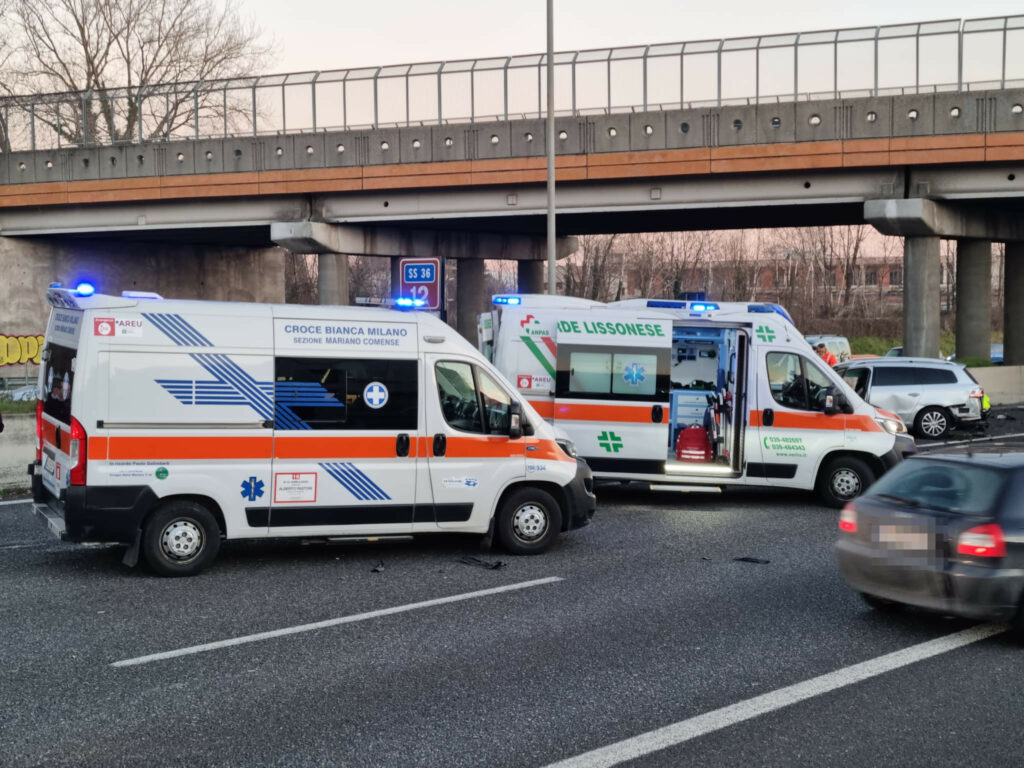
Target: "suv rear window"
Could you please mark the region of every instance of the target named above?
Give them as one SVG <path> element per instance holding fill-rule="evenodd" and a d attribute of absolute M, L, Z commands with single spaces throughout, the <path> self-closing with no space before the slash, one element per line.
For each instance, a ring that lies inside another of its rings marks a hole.
<path fill-rule="evenodd" d="M 917 371 L 917 379 L 919 384 L 947 384 L 956 383 L 957 379 L 955 373 L 951 369 L 929 368 L 919 368 Z"/>
<path fill-rule="evenodd" d="M 905 386 L 917 383 L 914 374 L 914 370 L 910 368 L 902 366 L 879 366 L 875 368 L 874 377 L 874 387 L 895 386 Z"/>
<path fill-rule="evenodd" d="M 56 344 L 49 344 L 44 352 L 45 366 L 43 385 L 44 412 L 65 424 L 70 424 L 72 395 L 74 379 L 74 362 L 77 354 L 76 350 Z"/>
<path fill-rule="evenodd" d="M 960 514 L 982 514 L 991 512 L 1005 483 L 1006 473 L 993 468 L 974 465 L 963 462 L 923 460 L 912 459 L 898 465 L 874 484 L 868 494 L 872 496 L 883 496 L 901 503 Z"/>

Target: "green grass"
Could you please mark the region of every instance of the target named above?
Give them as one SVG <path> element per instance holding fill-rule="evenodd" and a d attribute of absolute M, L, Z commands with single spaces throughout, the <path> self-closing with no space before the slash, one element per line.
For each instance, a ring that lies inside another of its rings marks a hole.
<path fill-rule="evenodd" d="M 13 401 L 6 399 L 0 398 L 0 413 L 5 415 L 10 414 L 35 413 L 36 403 L 35 399 L 24 401 Z"/>
<path fill-rule="evenodd" d="M 872 336 L 850 337 L 851 354 L 869 354 L 883 356 L 891 348 L 895 346 L 902 346 L 902 339 Z M 955 334 L 950 331 L 942 331 L 940 338 L 940 354 L 944 359 L 955 352 L 956 341 Z"/>

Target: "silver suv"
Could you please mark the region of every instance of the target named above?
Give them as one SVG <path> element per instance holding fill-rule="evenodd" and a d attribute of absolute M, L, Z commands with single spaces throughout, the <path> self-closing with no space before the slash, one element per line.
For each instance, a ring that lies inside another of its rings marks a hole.
<path fill-rule="evenodd" d="M 921 438 L 937 439 L 945 436 L 954 425 L 970 422 L 980 422 L 986 415 L 983 410 L 984 391 L 962 364 L 930 358 L 884 357 L 872 359 L 852 361 L 838 365 L 836 369 L 848 384 L 864 399 L 876 407 L 895 412 Z"/>

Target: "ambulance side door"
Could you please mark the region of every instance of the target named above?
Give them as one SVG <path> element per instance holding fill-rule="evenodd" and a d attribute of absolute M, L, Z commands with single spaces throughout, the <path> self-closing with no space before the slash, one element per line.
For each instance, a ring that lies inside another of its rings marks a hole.
<path fill-rule="evenodd" d="M 554 421 L 569 434 L 581 455 L 594 471 L 639 474 L 663 474 L 669 448 L 669 390 L 671 335 L 671 321 L 653 320 L 633 322 L 651 333 L 643 336 L 608 335 L 600 332 L 603 321 L 564 321 L 559 323 Z"/>
<path fill-rule="evenodd" d="M 759 437 L 761 460 L 759 464 L 756 453 L 748 454 L 747 474 L 752 481 L 764 480 L 769 484 L 776 483 L 794 487 L 813 488 L 819 459 L 831 450 L 841 449 L 845 441 L 845 415 L 840 412 L 830 415 L 824 414 L 825 400 L 832 381 L 811 358 L 790 350 L 755 347 L 757 358 L 757 409 L 751 415 L 751 429 Z"/>
<path fill-rule="evenodd" d="M 427 435 L 425 450 L 433 495 L 434 513 L 437 526 L 443 529 L 485 530 L 488 524 L 498 496 L 508 484 L 525 476 L 526 441 L 521 437 L 514 440 L 509 437 L 509 415 L 512 396 L 488 370 L 474 361 L 454 355 L 427 355 L 426 396 Z"/>

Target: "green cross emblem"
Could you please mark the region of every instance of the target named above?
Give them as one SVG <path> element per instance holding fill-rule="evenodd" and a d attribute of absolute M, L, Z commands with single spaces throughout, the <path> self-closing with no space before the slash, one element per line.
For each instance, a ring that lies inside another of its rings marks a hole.
<path fill-rule="evenodd" d="M 770 328 L 761 324 L 755 329 L 755 333 L 759 340 L 763 342 L 770 342 L 775 340 L 776 336 L 775 332 Z"/>
<path fill-rule="evenodd" d="M 598 437 L 598 445 L 609 452 L 616 453 L 623 447 L 622 438 L 618 436 L 613 432 L 603 431 Z"/>

